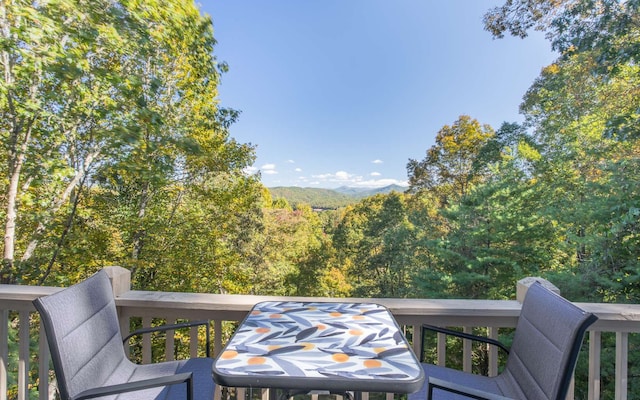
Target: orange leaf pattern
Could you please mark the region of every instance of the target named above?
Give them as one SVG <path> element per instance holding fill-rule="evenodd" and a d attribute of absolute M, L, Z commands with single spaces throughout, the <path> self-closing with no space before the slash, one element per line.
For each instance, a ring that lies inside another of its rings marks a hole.
<path fill-rule="evenodd" d="M 339 303 L 263 302 L 257 304 L 235 333 L 227 345 L 222 357 L 216 360 L 214 370 L 217 376 L 238 378 L 234 382 L 245 382 L 247 386 L 258 386 L 262 378 L 302 379 L 310 389 L 333 389 L 332 382 L 346 379 L 355 385 L 352 390 L 357 390 L 358 384 L 368 391 L 374 381 L 377 388 L 392 383 L 395 388 L 406 382 L 411 387 L 421 384 L 423 377 L 422 369 L 389 311 L 385 307 L 371 303 Z M 281 386 L 287 386 L 284 380 Z"/>

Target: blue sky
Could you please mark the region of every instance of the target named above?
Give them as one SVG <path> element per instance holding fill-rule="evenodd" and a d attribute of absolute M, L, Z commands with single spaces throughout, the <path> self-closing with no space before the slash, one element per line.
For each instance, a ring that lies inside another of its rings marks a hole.
<path fill-rule="evenodd" d="M 487 10 L 503 3 L 497 0 L 204 0 L 198 3 L 202 12 L 209 14 L 213 20 L 217 59 L 229 63 L 230 71 L 222 76 L 219 94 L 221 105 L 242 111 L 240 119 L 231 129 L 231 136 L 240 142 L 255 144 L 257 159 L 251 171 L 261 171 L 262 181 L 267 187 L 284 186 L 331 188 L 342 186 L 378 187 L 390 184 L 407 184 L 406 165 L 409 159 L 422 159 L 442 125 L 451 124 L 463 113 L 497 129 L 504 122 L 523 121 L 518 111 L 523 95 L 543 68 L 557 57 L 540 33 L 524 39 L 507 37 L 495 41 L 483 28 L 482 17 Z"/>

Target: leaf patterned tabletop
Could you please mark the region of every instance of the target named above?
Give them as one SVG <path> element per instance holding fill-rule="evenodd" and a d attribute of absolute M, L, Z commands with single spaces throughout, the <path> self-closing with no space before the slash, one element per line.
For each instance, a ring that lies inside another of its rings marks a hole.
<path fill-rule="evenodd" d="M 424 373 L 392 315 L 384 306 L 370 303 L 272 302 L 263 302 L 255 305 L 215 362 L 213 370 L 215 380 L 221 385 L 228 386 L 286 388 L 290 389 L 376 391 L 410 393 L 420 389 L 424 380 Z"/>

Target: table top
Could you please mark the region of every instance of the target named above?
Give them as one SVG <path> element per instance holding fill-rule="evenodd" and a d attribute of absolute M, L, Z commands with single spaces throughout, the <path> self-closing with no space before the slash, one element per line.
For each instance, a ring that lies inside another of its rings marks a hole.
<path fill-rule="evenodd" d="M 229 341 L 225 349 L 214 362 L 213 375 L 217 383 L 224 386 L 313 390 L 411 393 L 420 389 L 424 381 L 424 372 L 390 312 L 383 306 L 371 303 L 287 302 L 264 302 L 256 304 Z"/>

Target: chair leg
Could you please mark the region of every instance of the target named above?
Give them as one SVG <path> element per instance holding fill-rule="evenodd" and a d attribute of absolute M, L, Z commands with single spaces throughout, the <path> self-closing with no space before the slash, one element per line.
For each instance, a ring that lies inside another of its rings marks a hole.
<path fill-rule="evenodd" d="M 434 386 L 433 385 L 429 383 L 428 386 L 427 400 L 432 400 L 433 396 L 433 395 Z"/>
<path fill-rule="evenodd" d="M 187 387 L 187 399 L 190 400 L 194 400 L 194 393 L 193 380 L 193 376 L 191 376 L 187 381 L 186 383 Z"/>

